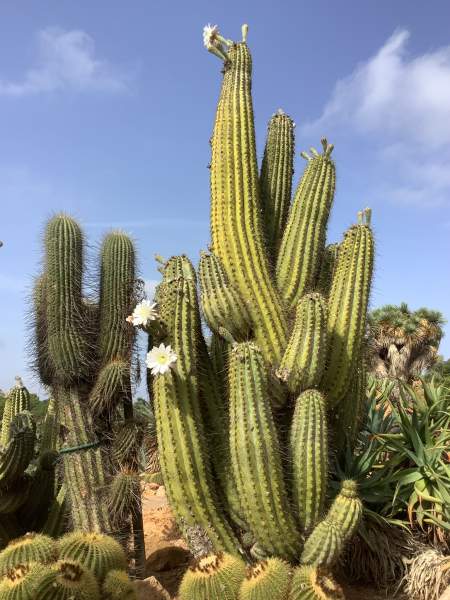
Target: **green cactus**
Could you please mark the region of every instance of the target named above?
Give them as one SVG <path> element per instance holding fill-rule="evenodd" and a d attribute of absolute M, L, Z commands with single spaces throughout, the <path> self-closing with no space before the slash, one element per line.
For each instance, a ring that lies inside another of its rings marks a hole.
<path fill-rule="evenodd" d="M 286 327 L 281 300 L 270 275 L 269 261 L 265 252 L 263 223 L 260 212 L 260 199 L 251 89 L 252 61 L 248 46 L 244 41 L 231 45 L 226 49 L 224 75 L 212 139 L 211 180 L 211 225 L 212 251 L 222 262 L 225 270 L 233 284 L 247 301 L 252 320 L 255 337 L 267 361 L 278 364 L 281 359 L 281 353 L 286 343 Z"/>
<path fill-rule="evenodd" d="M 322 571 L 312 567 L 305 566 L 301 566 L 294 570 L 291 589 L 289 596 L 289 600 L 345 600 L 344 593 L 340 587 L 329 575 Z"/>
<path fill-rule="evenodd" d="M 319 272 L 316 283 L 315 289 L 326 298 L 328 298 L 339 249 L 339 244 L 334 243 L 326 246 L 322 256 Z"/>
<path fill-rule="evenodd" d="M 248 568 L 246 576 L 240 588 L 239 593 L 238 600 L 287 600 L 290 587 L 291 571 L 289 564 L 277 558 L 270 558 Z"/>
<path fill-rule="evenodd" d="M 26 504 L 31 492 L 30 488 L 32 487 L 32 479 L 28 474 L 24 474 L 20 479 L 16 481 L 13 487 L 0 488 L 0 515 L 9 515 L 16 512 L 25 504 Z"/>
<path fill-rule="evenodd" d="M 123 523 L 129 514 L 135 510 L 139 510 L 139 506 L 138 501 L 140 497 L 140 479 L 138 474 L 133 470 L 124 469 L 116 473 L 111 483 L 109 493 L 109 501 L 108 505 L 113 523 Z"/>
<path fill-rule="evenodd" d="M 295 125 L 291 118 L 280 109 L 272 117 L 269 123 L 263 159 L 261 167 L 260 182 L 266 249 L 270 263 L 275 266 L 279 248 L 288 217 L 291 199 L 294 152 L 294 129 Z"/>
<path fill-rule="evenodd" d="M 243 27 L 243 41 L 235 43 L 222 37 L 215 26 L 204 29 L 206 47 L 224 62 L 224 75 L 212 139 L 211 186 L 211 247 L 201 254 L 199 272 L 201 304 L 199 308 L 196 273 L 185 255 L 159 260 L 163 279 L 155 294 L 158 314 L 145 330 L 149 335 L 150 361 L 159 352 L 166 353 L 164 367 L 155 365 L 150 376 L 156 417 L 161 469 L 168 496 L 181 529 L 196 553 L 225 551 L 235 557 L 243 552 L 249 560 L 280 558 L 296 563 L 301 559 L 310 564 L 306 598 L 328 598 L 318 583 L 325 581 L 312 565 L 333 565 L 357 523 L 359 500 L 349 498 L 346 486 L 326 514 L 329 448 L 340 444 L 343 432 L 357 430 L 356 403 L 347 395 L 360 375 L 361 349 L 373 263 L 373 248 L 369 211 L 365 211 L 366 222 L 350 228 L 341 244 L 325 247 L 326 227 L 335 189 L 335 168 L 331 157 L 332 147 L 324 138 L 322 155 L 313 149 L 289 210 L 293 143 L 292 121 L 284 115 L 275 116 L 270 125 L 261 175 L 258 181 L 251 93 L 251 56 L 246 42 L 247 28 Z M 209 593 L 210 567 L 188 576 L 190 597 Z M 200 315 L 200 307 L 213 335 L 206 346 Z M 344 519 L 342 504 L 348 509 Z"/>
<path fill-rule="evenodd" d="M 245 576 L 246 570 L 245 563 L 237 557 L 226 554 L 219 554 L 217 555 L 212 555 L 202 558 L 186 571 L 180 586 L 179 593 L 180 600 L 237 600 L 239 589 L 242 582 Z"/>
<path fill-rule="evenodd" d="M 27 389 L 23 384 L 21 377 L 16 377 L 16 383 L 14 387 L 10 393 L 12 400 L 13 404 L 12 409 L 12 417 L 22 412 L 29 411 L 31 410 L 30 395 Z"/>
<path fill-rule="evenodd" d="M 10 434 L 10 425 L 12 417 L 13 404 L 13 400 L 10 393 L 6 397 L 5 403 L 2 416 L 1 430 L 0 435 L 0 443 L 2 447 L 6 446 L 9 440 Z"/>
<path fill-rule="evenodd" d="M 42 569 L 42 565 L 29 565 L 21 564 L 9 570 L 0 582 L 0 600 L 36 600 L 36 585 L 39 581 Z"/>
<path fill-rule="evenodd" d="M 66 529 L 66 524 L 68 509 L 66 499 L 66 492 L 64 484 L 60 488 L 57 494 L 49 508 L 46 520 L 42 528 L 43 533 L 54 538 L 58 537 L 64 533 Z"/>
<path fill-rule="evenodd" d="M 298 517 L 302 530 L 309 533 L 322 516 L 326 499 L 328 476 L 328 431 L 326 410 L 324 396 L 317 390 L 307 390 L 300 395 L 296 401 L 290 434 L 290 447 L 292 466 L 294 503 L 297 510 Z"/>
<path fill-rule="evenodd" d="M 45 236 L 46 315 L 48 356 L 54 376 L 52 383 L 55 379 L 59 385 L 70 387 L 88 379 L 92 358 L 83 324 L 82 282 L 83 268 L 83 236 L 79 225 L 67 215 L 61 214 L 51 219 L 47 226 Z"/>
<path fill-rule="evenodd" d="M 351 227 L 346 233 L 340 247 L 329 295 L 328 326 L 328 351 L 326 361 L 327 367 L 321 385 L 326 394 L 328 406 L 335 407 L 349 390 L 352 379 L 355 375 L 366 325 L 366 317 L 373 269 L 374 249 L 373 236 L 370 226 L 370 214 L 366 212 L 366 222 Z"/>
<path fill-rule="evenodd" d="M 317 387 L 320 383 L 324 369 L 324 363 L 327 350 L 327 310 L 324 298 L 319 293 L 311 293 L 303 296 L 297 306 L 295 320 L 290 338 L 277 373 L 278 377 L 286 383 L 291 393 L 298 393 L 304 390 Z"/>
<path fill-rule="evenodd" d="M 36 439 L 35 426 L 31 413 L 27 412 L 23 412 L 18 414 L 12 418 L 10 425 L 10 438 L 8 444 L 0 453 L 0 486 L 2 487 L 11 485 L 22 477 L 25 470 L 28 466 L 34 454 L 34 448 Z"/>
<path fill-rule="evenodd" d="M 201 298 L 203 311 L 207 322 L 211 329 L 229 341 L 243 341 L 249 337 L 251 326 L 251 319 L 246 303 L 241 297 L 238 291 L 231 285 L 219 259 L 213 254 L 202 253 L 199 265 L 199 275 L 202 293 Z"/>
<path fill-rule="evenodd" d="M 322 139 L 323 153 L 319 154 L 316 150 L 312 149 L 313 157 L 303 154 L 308 161 L 308 165 L 295 193 L 293 204 L 282 240 L 278 257 L 276 271 L 277 283 L 289 310 L 294 310 L 302 296 L 314 289 L 325 245 L 326 229 L 335 189 L 335 168 L 331 156 L 333 145 L 328 144 L 327 139 Z"/>
<path fill-rule="evenodd" d="M 64 559 L 51 566 L 44 568 L 36 583 L 34 600 L 100 600 L 99 586 L 93 574 L 86 568 L 76 561 Z"/>
<path fill-rule="evenodd" d="M 271 409 L 269 394 L 268 375 L 262 354 L 252 342 L 244 342 L 234 347 L 230 358 L 230 437 L 231 459 L 238 492 L 245 518 L 257 540 L 264 550 L 280 557 L 295 559 L 299 552 L 300 540 L 288 503 L 286 490 L 284 482 L 277 435 Z"/>
<path fill-rule="evenodd" d="M 102 591 L 105 600 L 138 600 L 137 592 L 135 587 L 125 571 L 119 570 L 111 570 L 106 576 L 103 584 Z"/>
<path fill-rule="evenodd" d="M 18 512 L 19 519 L 27 531 L 41 531 L 48 515 L 48 511 L 55 496 L 55 466 L 59 457 L 57 452 L 49 450 L 41 453 L 30 483 L 28 493 Z"/>
<path fill-rule="evenodd" d="M 63 536 L 58 542 L 58 553 L 60 560 L 78 561 L 83 567 L 90 570 L 97 578 L 99 582 L 103 581 L 106 575 L 110 570 L 117 569 L 126 570 L 127 562 L 126 556 L 120 544 L 111 537 L 103 534 L 95 533 L 86 533 L 79 531 L 74 531 Z"/>
<path fill-rule="evenodd" d="M 0 575 L 4 576 L 9 571 L 20 565 L 29 565 L 33 563 L 37 563 L 43 565 L 52 563 L 56 558 L 56 545 L 54 540 L 45 535 L 33 533 L 28 533 L 22 537 L 12 540 L 4 550 L 0 554 Z"/>
<path fill-rule="evenodd" d="M 342 484 L 340 493 L 335 498 L 324 520 L 315 527 L 305 544 L 301 558 L 303 564 L 318 567 L 331 567 L 336 563 L 345 544 L 356 532 L 362 516 L 362 504 L 357 494 L 357 487 L 355 482 L 351 480 L 344 480 Z"/>

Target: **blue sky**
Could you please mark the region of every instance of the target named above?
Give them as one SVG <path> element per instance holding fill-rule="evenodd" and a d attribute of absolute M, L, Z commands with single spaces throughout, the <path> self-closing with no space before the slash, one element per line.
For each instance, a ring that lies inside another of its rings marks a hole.
<path fill-rule="evenodd" d="M 361 207 L 372 206 L 377 244 L 377 259 L 371 306 L 406 301 L 415 309 L 423 305 L 440 310 L 450 319 L 450 33 L 450 5 L 447 0 L 434 0 L 432 5 L 408 0 L 366 2 L 343 0 L 287 1 L 168 2 L 46 1 L 4 0 L 0 9 L 0 238 L 5 244 L 0 250 L 0 388 L 10 388 L 16 374 L 22 374 L 32 388 L 38 389 L 25 365 L 28 316 L 27 297 L 33 277 L 39 270 L 43 224 L 54 211 L 70 211 L 83 224 L 93 258 L 102 235 L 111 227 L 120 227 L 134 235 L 139 251 L 141 275 L 152 285 L 158 276 L 153 256 L 186 252 L 195 260 L 208 241 L 209 171 L 209 141 L 221 79 L 219 61 L 202 47 L 202 26 L 216 22 L 225 36 L 239 40 L 241 23 L 250 23 L 249 40 L 254 59 L 254 98 L 258 145 L 261 155 L 267 119 L 280 106 L 295 119 L 298 152 L 318 144 L 323 133 L 336 145 L 337 193 L 329 233 L 330 242 L 338 239 Z M 440 346 L 444 356 L 450 356 L 449 334 Z M 301 174 L 303 160 L 297 157 L 296 178 Z"/>

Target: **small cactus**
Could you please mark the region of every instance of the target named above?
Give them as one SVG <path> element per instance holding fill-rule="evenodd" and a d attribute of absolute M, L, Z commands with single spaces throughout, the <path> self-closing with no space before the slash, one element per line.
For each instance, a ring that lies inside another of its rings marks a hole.
<path fill-rule="evenodd" d="M 84 567 L 90 570 L 97 578 L 101 583 L 109 571 L 115 569 L 125 569 L 127 564 L 126 556 L 120 544 L 112 538 L 106 535 L 97 533 L 85 533 L 76 531 L 63 536 L 58 542 L 58 553 L 61 560 L 77 561 Z"/>
<path fill-rule="evenodd" d="M 312 567 L 304 566 L 300 566 L 294 570 L 291 589 L 289 596 L 289 600 L 345 600 L 345 596 L 340 586 L 336 583 L 324 572 Z"/>
<path fill-rule="evenodd" d="M 37 583 L 34 600 L 100 600 L 99 587 L 94 575 L 85 567 L 76 561 L 64 559 L 59 561 L 49 567 L 44 568 Z"/>
<path fill-rule="evenodd" d="M 246 576 L 241 586 L 239 593 L 238 600 L 287 600 L 291 577 L 290 566 L 285 562 L 277 558 L 270 558 L 248 568 Z"/>
<path fill-rule="evenodd" d="M 129 578 L 126 571 L 118 570 L 111 570 L 106 576 L 102 587 L 102 591 L 104 596 L 104 600 L 138 600 L 136 589 L 133 583 Z"/>
<path fill-rule="evenodd" d="M 21 564 L 26 565 L 33 563 L 43 564 L 41 565 L 49 564 L 55 560 L 56 556 L 56 544 L 53 539 L 45 535 L 34 533 L 28 533 L 22 537 L 12 540 L 4 550 L 0 554 L 0 575 L 4 575 L 11 569 Z"/>
<path fill-rule="evenodd" d="M 180 586 L 179 593 L 180 600 L 237 600 L 239 589 L 246 572 L 245 563 L 239 558 L 226 554 L 219 554 L 215 555 L 210 555 L 201 559 L 188 569 L 184 576 Z"/>

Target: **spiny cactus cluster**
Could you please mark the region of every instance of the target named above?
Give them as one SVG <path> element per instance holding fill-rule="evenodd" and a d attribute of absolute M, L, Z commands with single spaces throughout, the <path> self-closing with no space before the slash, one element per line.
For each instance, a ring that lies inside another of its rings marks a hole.
<path fill-rule="evenodd" d="M 134 333 L 125 321 L 139 293 L 134 244 L 124 232 L 113 231 L 104 238 L 100 251 L 99 282 L 96 297 L 84 296 L 86 281 L 83 233 L 78 223 L 66 214 L 59 214 L 48 222 L 45 234 L 44 271 L 36 281 L 34 294 L 35 320 L 35 361 L 42 383 L 50 389 L 60 406 L 61 420 L 64 426 L 64 438 L 60 452 L 63 457 L 64 483 L 73 527 L 85 531 L 114 532 L 123 538 L 132 537 L 136 567 L 142 568 L 144 551 L 138 464 L 139 448 L 142 436 L 140 424 L 134 415 L 131 392 L 132 364 Z"/>
<path fill-rule="evenodd" d="M 362 347 L 373 267 L 374 248 L 370 209 L 363 210 L 338 245 L 326 246 L 326 227 L 335 192 L 335 165 L 332 159 L 333 146 L 322 138 L 322 152 L 302 153 L 308 163 L 291 201 L 294 122 L 280 111 L 270 121 L 262 169 L 258 174 L 251 90 L 252 59 L 246 42 L 247 28 L 243 28 L 243 42 L 235 43 L 222 37 L 216 27 L 205 28 L 205 43 L 223 62 L 223 81 L 211 143 L 211 247 L 200 255 L 198 294 L 196 270 L 186 256 L 173 256 L 162 265 L 163 280 L 157 289 L 152 313 L 143 324 L 154 346 L 148 356 L 162 472 L 169 500 L 191 545 L 203 535 L 202 551 L 224 552 L 248 560 L 275 557 L 302 566 L 294 578 L 298 598 L 329 597 L 314 594 L 314 587 L 323 585 L 322 568 L 330 569 L 357 527 L 363 510 L 354 481 L 344 481 L 336 498 L 330 498 L 328 460 L 332 449 L 351 442 L 359 427 L 364 376 Z M 222 563 L 226 569 L 229 559 L 215 564 L 200 562 L 195 572 L 210 582 L 209 571 L 220 577 Z M 196 590 L 197 578 L 188 573 L 182 588 Z M 210 343 L 205 342 L 202 314 L 212 333 Z M 253 573 L 256 581 L 271 571 L 261 567 Z M 199 597 L 198 591 L 187 591 L 184 598 Z M 216 598 L 210 590 L 205 597 Z"/>
<path fill-rule="evenodd" d="M 41 427 L 40 439 L 37 439 L 36 425 L 31 412 L 30 395 L 19 376 L 15 385 L 6 396 L 1 428 L 0 439 L 0 545 L 1 549 L 13 538 L 30 530 L 43 530 L 52 535 L 58 535 L 62 531 L 63 519 L 54 522 L 55 515 L 58 511 L 56 496 L 58 492 L 58 483 L 55 477 L 57 435 L 56 409 L 54 400 L 50 400 L 47 413 Z"/>
<path fill-rule="evenodd" d="M 4 551 L 0 553 L 0 600 L 137 600 L 136 591 L 126 572 L 126 557 L 120 544 L 112 538 L 102 534 L 88 534 L 77 531 L 64 535 L 59 541 L 40 534 L 28 534 L 12 541 Z"/>
<path fill-rule="evenodd" d="M 190 567 L 184 577 L 179 590 L 180 600 L 336 600 L 344 600 L 344 596 L 340 586 L 320 569 L 309 566 L 300 566 L 294 569 L 286 561 L 273 557 L 259 562 L 247 568 L 241 558 L 222 553 L 217 555 L 210 555 L 199 560 Z"/>

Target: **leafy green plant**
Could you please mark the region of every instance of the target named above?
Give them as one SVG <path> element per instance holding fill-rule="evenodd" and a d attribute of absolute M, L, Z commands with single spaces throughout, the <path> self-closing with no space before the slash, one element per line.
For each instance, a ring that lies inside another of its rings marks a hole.
<path fill-rule="evenodd" d="M 419 528 L 428 534 L 434 542 L 444 542 L 450 530 L 450 391 L 444 386 L 422 381 L 422 388 L 416 388 L 403 383 L 400 388 L 400 401 L 393 404 L 391 414 L 393 425 L 398 431 L 388 432 L 378 434 L 384 449 L 389 456 L 395 484 L 395 492 L 392 500 L 391 515 L 400 515 L 414 528 Z"/>

